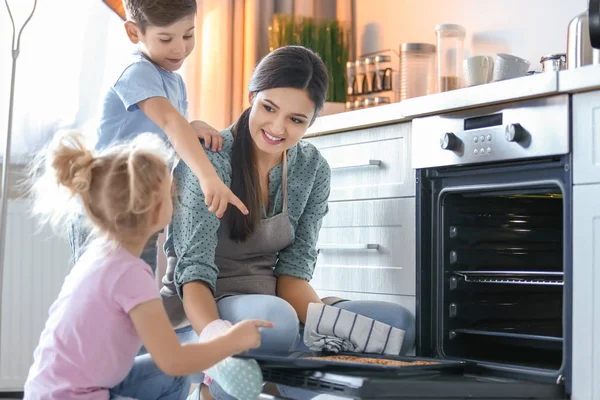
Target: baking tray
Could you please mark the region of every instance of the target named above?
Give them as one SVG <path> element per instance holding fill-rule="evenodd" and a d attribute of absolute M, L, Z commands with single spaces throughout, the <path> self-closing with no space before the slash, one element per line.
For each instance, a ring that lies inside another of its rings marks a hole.
<path fill-rule="evenodd" d="M 234 357 L 255 359 L 263 369 L 288 369 L 334 373 L 364 376 L 374 374 L 378 376 L 385 374 L 413 376 L 435 373 L 463 373 L 468 363 L 464 361 L 444 360 L 420 357 L 398 356 L 386 356 L 370 354 L 351 353 L 345 352 L 336 353 L 307 351 L 288 354 L 267 355 L 263 354 L 246 354 L 238 355 Z M 394 366 L 335 361 L 327 359 L 316 359 L 311 357 L 325 357 L 334 355 L 367 358 L 384 359 L 408 362 L 424 361 L 437 363 L 428 365 Z"/>

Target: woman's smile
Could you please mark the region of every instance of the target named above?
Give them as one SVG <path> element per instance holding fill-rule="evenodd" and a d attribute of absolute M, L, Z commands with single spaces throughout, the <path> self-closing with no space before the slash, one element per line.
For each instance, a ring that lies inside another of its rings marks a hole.
<path fill-rule="evenodd" d="M 281 144 L 285 139 L 281 137 L 278 137 L 274 135 L 269 134 L 267 131 L 263 130 L 262 131 L 264 140 L 269 144 L 276 145 Z"/>

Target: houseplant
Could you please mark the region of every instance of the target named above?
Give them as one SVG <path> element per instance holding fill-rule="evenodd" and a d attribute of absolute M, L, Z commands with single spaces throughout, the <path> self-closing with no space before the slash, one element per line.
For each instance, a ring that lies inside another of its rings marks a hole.
<path fill-rule="evenodd" d="M 279 47 L 287 45 L 301 45 L 311 49 L 319 54 L 326 66 L 330 79 L 324 114 L 343 111 L 345 107 L 347 85 L 346 80 L 346 63 L 349 57 L 350 29 L 341 21 L 333 19 L 294 16 L 287 14 L 274 14 L 272 24 L 269 28 L 269 47 L 271 51 Z"/>

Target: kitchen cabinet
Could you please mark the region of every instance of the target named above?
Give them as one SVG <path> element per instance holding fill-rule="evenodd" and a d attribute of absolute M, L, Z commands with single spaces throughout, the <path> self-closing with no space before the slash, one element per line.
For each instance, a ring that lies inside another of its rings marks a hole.
<path fill-rule="evenodd" d="M 337 201 L 360 200 L 381 198 L 414 197 L 415 193 L 414 175 L 411 168 L 410 155 L 410 123 L 398 124 L 314 137 L 307 139 L 316 146 L 327 160 L 331 168 L 331 190 L 330 201 Z"/>
<path fill-rule="evenodd" d="M 573 174 L 574 184 L 600 183 L 600 91 L 594 91 L 573 95 L 572 99 L 573 119 Z"/>
<path fill-rule="evenodd" d="M 402 123 L 308 138 L 320 151 L 331 167 L 331 181 L 330 210 L 323 223 L 318 242 L 319 254 L 317 265 L 311 284 L 322 297 L 335 296 L 353 300 L 372 300 L 391 301 L 404 306 L 414 314 L 416 279 L 415 244 L 415 182 L 410 157 L 410 123 Z"/>
<path fill-rule="evenodd" d="M 600 400 L 600 294 L 598 290 L 600 286 L 600 207 L 598 206 L 600 197 L 600 184 L 592 185 L 575 185 L 573 191 L 573 344 L 572 377 L 573 387 L 572 400 Z"/>

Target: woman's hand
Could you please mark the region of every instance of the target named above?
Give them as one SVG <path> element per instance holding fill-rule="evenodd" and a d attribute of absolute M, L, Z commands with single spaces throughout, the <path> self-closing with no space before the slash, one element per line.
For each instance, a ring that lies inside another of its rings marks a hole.
<path fill-rule="evenodd" d="M 214 178 L 208 178 L 200 180 L 200 185 L 205 197 L 205 203 L 208 207 L 208 211 L 215 213 L 218 218 L 222 218 L 227 208 L 228 204 L 231 204 L 238 208 L 246 216 L 249 212 L 247 208 L 239 198 L 223 183 L 215 173 Z"/>
<path fill-rule="evenodd" d="M 196 133 L 197 137 L 203 140 L 206 148 L 211 149 L 213 152 L 218 151 L 222 151 L 223 141 L 223 136 L 214 128 L 208 124 L 203 121 L 199 120 L 194 121 L 190 122 Z"/>

